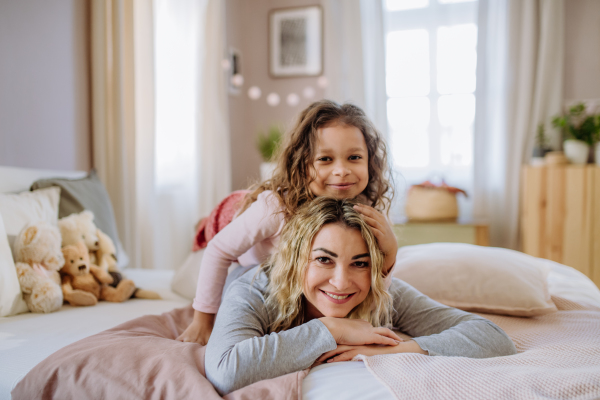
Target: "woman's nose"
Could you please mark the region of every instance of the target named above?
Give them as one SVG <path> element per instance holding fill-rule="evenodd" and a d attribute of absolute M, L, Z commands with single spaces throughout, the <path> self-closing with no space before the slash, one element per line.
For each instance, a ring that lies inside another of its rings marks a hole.
<path fill-rule="evenodd" d="M 342 291 L 346 289 L 350 286 L 350 278 L 345 268 L 341 267 L 336 267 L 333 272 L 333 275 L 328 282 L 332 285 L 338 290 Z"/>

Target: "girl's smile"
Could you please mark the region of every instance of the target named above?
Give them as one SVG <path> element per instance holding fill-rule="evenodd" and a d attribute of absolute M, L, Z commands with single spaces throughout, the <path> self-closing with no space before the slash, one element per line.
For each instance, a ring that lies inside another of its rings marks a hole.
<path fill-rule="evenodd" d="M 368 166 L 368 151 L 363 134 L 357 127 L 339 124 L 334 124 L 319 129 L 317 135 L 316 155 L 311 169 L 313 180 L 308 187 L 315 196 L 328 196 L 338 198 L 354 198 L 363 192 L 369 181 Z"/>

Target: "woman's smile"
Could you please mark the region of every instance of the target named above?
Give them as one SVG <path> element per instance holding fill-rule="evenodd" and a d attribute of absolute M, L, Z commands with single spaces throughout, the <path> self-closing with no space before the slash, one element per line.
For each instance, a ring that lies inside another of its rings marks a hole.
<path fill-rule="evenodd" d="M 337 294 L 325 291 L 320 289 L 320 290 L 327 298 L 329 300 L 337 304 L 342 304 L 350 300 L 354 293 L 348 294 Z"/>

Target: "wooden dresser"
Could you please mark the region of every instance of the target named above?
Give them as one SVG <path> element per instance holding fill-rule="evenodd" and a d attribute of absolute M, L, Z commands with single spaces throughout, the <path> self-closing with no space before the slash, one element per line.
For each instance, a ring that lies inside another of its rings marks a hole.
<path fill-rule="evenodd" d="M 558 165 L 556 166 L 525 166 L 523 170 L 522 189 L 522 213 L 521 220 L 523 251 L 528 254 L 552 260 L 572 267 L 582 272 L 591 279 L 600 287 L 600 167 L 593 165 Z"/>

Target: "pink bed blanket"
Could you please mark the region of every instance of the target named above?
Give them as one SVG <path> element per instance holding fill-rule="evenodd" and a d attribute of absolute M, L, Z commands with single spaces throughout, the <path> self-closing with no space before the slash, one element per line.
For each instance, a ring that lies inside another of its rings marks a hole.
<path fill-rule="evenodd" d="M 159 315 L 148 315 L 129 321 L 114 328 L 86 338 L 65 347 L 51 355 L 31 370 L 12 391 L 12 399 L 62 399 L 222 399 L 206 378 L 204 370 L 204 347 L 197 344 L 180 342 L 173 340 L 192 322 L 193 310 L 190 306 Z M 282 399 L 295 400 L 301 398 L 301 382 L 308 371 L 303 371 L 259 382 L 231 393 L 224 398 L 233 400 L 252 399 Z"/>
<path fill-rule="evenodd" d="M 472 359 L 460 357 L 431 357 L 415 354 L 365 357 L 359 356 L 374 375 L 391 390 L 397 399 L 578 399 L 600 399 L 600 309 L 580 305 L 561 298 L 552 297 L 559 310 L 555 313 L 529 318 L 479 314 L 497 324 L 511 337 L 519 353 L 512 356 L 483 359 Z"/>
<path fill-rule="evenodd" d="M 483 359 L 472 359 L 460 357 L 434 357 L 412 354 L 367 357 L 359 356 L 374 375 L 400 399 L 600 399 L 600 309 L 581 305 L 553 296 L 559 312 L 538 317 L 527 318 L 480 314 L 502 327 L 514 341 L 519 353 L 513 356 Z M 187 398 L 214 399 L 220 398 L 204 374 L 204 348 L 196 344 L 173 341 L 192 322 L 193 310 L 188 306 L 157 316 L 144 316 L 67 346 L 47 358 L 31 370 L 12 392 L 13 399 L 183 399 Z M 300 399 L 303 379 L 307 370 L 252 384 L 227 395 L 226 399 Z"/>

